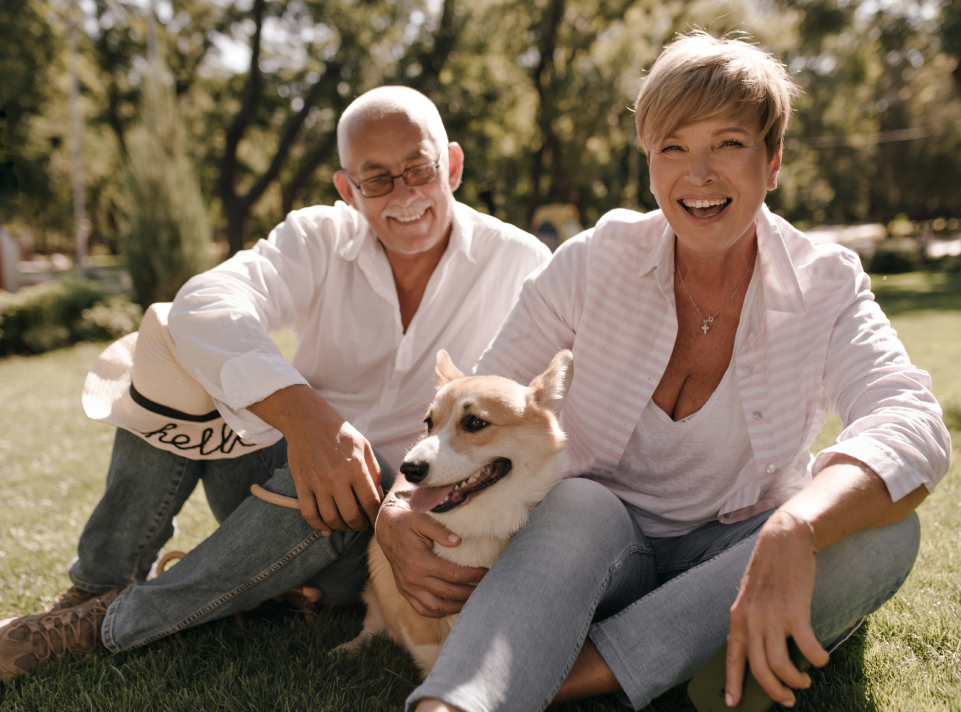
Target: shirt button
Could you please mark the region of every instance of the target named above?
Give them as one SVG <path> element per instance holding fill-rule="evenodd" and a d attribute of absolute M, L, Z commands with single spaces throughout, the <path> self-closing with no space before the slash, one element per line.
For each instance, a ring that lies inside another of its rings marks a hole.
<path fill-rule="evenodd" d="M 776 465 L 772 463 L 768 463 L 765 468 L 765 472 L 769 474 L 773 474 L 777 469 Z"/>
<path fill-rule="evenodd" d="M 761 412 L 759 411 L 754 411 L 752 414 L 752 418 L 756 420 L 760 419 L 763 417 Z"/>
<path fill-rule="evenodd" d="M 748 364 L 743 367 L 743 371 L 746 373 L 751 373 L 753 370 L 753 365 Z"/>

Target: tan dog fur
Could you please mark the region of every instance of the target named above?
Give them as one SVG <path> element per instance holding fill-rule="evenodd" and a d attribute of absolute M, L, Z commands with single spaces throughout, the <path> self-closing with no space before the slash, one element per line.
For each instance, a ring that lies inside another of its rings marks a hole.
<path fill-rule="evenodd" d="M 505 548 L 511 537 L 526 523 L 530 513 L 564 474 L 566 437 L 557 420 L 573 376 L 572 356 L 568 350 L 557 353 L 548 369 L 525 387 L 507 378 L 491 376 L 466 377 L 452 363 L 445 350 L 437 353 L 436 382 L 438 391 L 425 420 L 430 430 L 406 456 L 401 472 L 423 466 L 427 473 L 417 486 L 426 490 L 418 495 L 410 484 L 398 491 L 411 496 L 412 505 L 426 493 L 443 493 L 452 483 L 460 483 L 479 473 L 482 479 L 498 471 L 493 462 L 503 457 L 511 462 L 509 473 L 485 489 L 468 494 L 465 501 L 447 512 L 428 512 L 463 540 L 453 549 L 435 543 L 434 552 L 444 559 L 463 566 L 490 567 Z M 375 634 L 386 633 L 391 640 L 408 650 L 425 676 L 430 671 L 457 615 L 436 619 L 419 616 L 397 589 L 390 566 L 374 536 L 368 550 L 370 577 L 363 595 L 369 609 L 360 636 L 335 650 L 351 652 L 365 645 Z M 478 430 L 474 417 L 485 424 Z"/>

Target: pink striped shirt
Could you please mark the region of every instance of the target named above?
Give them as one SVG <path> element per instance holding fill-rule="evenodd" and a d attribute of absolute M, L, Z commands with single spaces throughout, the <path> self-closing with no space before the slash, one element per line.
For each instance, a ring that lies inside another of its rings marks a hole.
<path fill-rule="evenodd" d="M 718 519 L 730 523 L 780 505 L 804 487 L 836 451 L 856 458 L 880 474 L 895 502 L 922 484 L 931 490 L 949 469 L 950 441 L 927 373 L 912 366 L 902 345 L 870 292 L 870 282 L 855 254 L 835 245 L 818 246 L 764 206 L 757 218 L 758 257 L 762 281 L 762 306 L 734 358 L 743 412 L 758 469 L 742 474 L 731 497 L 718 505 Z M 498 373 L 525 383 L 545 369 L 556 351 L 570 347 L 574 356 L 574 378 L 561 417 L 569 436 L 570 475 L 584 475 L 603 483 L 608 482 L 643 411 L 666 369 L 678 333 L 673 285 L 674 264 L 673 232 L 660 211 L 644 214 L 617 209 L 604 216 L 595 227 L 561 246 L 550 262 L 528 278 L 519 301 L 476 368 L 478 373 Z M 831 409 L 845 425 L 837 443 L 813 458 L 809 449 Z"/>

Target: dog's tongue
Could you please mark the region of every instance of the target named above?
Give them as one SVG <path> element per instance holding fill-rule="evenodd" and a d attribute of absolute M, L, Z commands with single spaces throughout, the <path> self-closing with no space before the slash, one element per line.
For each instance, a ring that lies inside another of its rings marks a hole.
<path fill-rule="evenodd" d="M 441 503 L 455 487 L 455 484 L 445 486 L 432 488 L 422 487 L 417 488 L 411 496 L 410 503 L 412 510 L 418 512 L 427 512 L 431 510 Z"/>

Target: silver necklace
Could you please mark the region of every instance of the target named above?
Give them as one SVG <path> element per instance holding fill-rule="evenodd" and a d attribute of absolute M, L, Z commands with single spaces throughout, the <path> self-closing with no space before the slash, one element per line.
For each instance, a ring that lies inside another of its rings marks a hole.
<path fill-rule="evenodd" d="M 744 274 L 731 296 L 713 315 L 705 318 L 698 308 L 685 284 L 675 257 L 675 266 L 685 292 L 703 323 L 701 328 L 705 336 L 708 332 L 709 328 L 709 324 L 713 323 L 714 318 L 731 302 L 745 280 L 753 264 L 756 251 L 752 252 L 752 257 Z"/>

